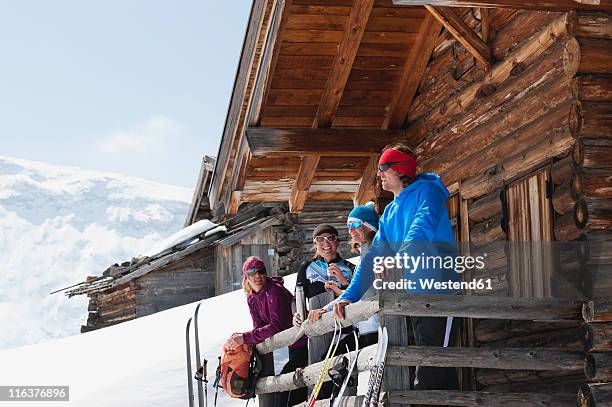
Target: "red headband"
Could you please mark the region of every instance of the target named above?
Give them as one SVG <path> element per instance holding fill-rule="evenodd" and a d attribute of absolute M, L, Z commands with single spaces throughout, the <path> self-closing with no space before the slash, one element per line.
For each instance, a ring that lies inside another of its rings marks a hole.
<path fill-rule="evenodd" d="M 398 150 L 392 149 L 388 149 L 383 152 L 379 160 L 380 165 L 388 163 L 397 162 L 402 162 L 399 164 L 394 164 L 391 168 L 401 174 L 405 175 L 409 177 L 414 178 L 416 173 L 416 162 L 415 158 L 410 155 Z"/>

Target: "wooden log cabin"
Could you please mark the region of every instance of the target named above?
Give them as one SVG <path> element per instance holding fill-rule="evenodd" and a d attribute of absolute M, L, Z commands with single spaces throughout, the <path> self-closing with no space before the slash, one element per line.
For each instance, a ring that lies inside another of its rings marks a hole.
<path fill-rule="evenodd" d="M 179 242 L 173 247 L 151 257 L 139 258 L 109 267 L 100 277 L 93 277 L 64 292 L 69 296 L 86 294 L 89 298 L 87 323 L 81 327 L 81 332 L 87 332 L 197 301 L 241 288 L 242 263 L 248 256 L 257 255 L 263 259 L 271 275 L 285 275 L 296 271 L 302 261 L 312 255 L 311 235 L 318 223 L 328 223 L 338 228 L 342 241 L 347 242 L 346 216 L 352 207 L 352 201 L 336 201 L 307 203 L 300 214 L 289 214 L 286 202 L 251 202 L 241 206 L 237 214 L 213 213 L 208 196 L 215 161 L 214 157 L 204 156 L 191 204 L 186 217 L 185 228 L 190 227 L 197 222 L 211 220 L 217 225 L 222 225 L 218 233 L 209 236 L 205 233 L 199 234 L 194 241 Z M 349 256 L 351 252 L 345 243 L 340 250 L 342 255 Z"/>
<path fill-rule="evenodd" d="M 254 202 L 286 202 L 290 213 L 300 216 L 312 205 L 351 200 L 357 205 L 373 199 L 381 212 L 389 198 L 376 183 L 377 156 L 385 145 L 398 141 L 409 144 L 417 154 L 420 172 L 438 172 L 451 193 L 447 206 L 464 253 L 488 253 L 487 269 L 464 277 L 491 279 L 493 290 L 467 290 L 462 298 L 468 306 L 456 315 L 464 317 L 460 347 L 479 349 L 479 363 L 470 363 L 471 352 L 410 357 L 404 312 L 382 311 L 391 332 L 390 344 L 397 347 L 385 376 L 388 406 L 415 404 L 471 406 L 574 405 L 580 388 L 579 405 L 610 405 L 610 366 L 612 343 L 609 339 L 610 313 L 585 323 L 579 316 L 549 320 L 540 314 L 554 311 L 557 298 L 588 302 L 609 310 L 612 284 L 611 248 L 612 200 L 612 2 L 608 0 L 485 0 L 254 0 L 209 195 L 211 209 L 231 216 Z M 410 368 L 417 363 L 460 368 L 462 392 L 414 392 L 409 389 Z M 522 349 L 529 358 L 547 350 L 570 352 L 572 361 L 561 367 L 523 363 L 524 357 L 509 351 L 507 364 L 496 363 L 497 349 Z M 479 312 L 480 307 L 495 307 L 504 299 L 526 299 L 524 312 Z M 273 383 L 261 382 L 260 392 L 277 391 Z M 457 313 L 456 300 L 449 302 L 444 315 Z"/>

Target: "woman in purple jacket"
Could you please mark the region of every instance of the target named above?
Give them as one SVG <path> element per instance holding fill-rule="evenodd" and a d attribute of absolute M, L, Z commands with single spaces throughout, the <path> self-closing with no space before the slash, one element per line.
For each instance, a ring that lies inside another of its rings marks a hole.
<path fill-rule="evenodd" d="M 242 333 L 234 333 L 225 345 L 231 348 L 239 346 L 244 343 L 253 345 L 257 344 L 274 335 L 293 326 L 292 304 L 293 296 L 284 286 L 282 277 L 268 277 L 264 262 L 256 256 L 251 256 L 243 263 L 243 287 L 247 295 L 247 301 L 253 322 L 253 330 Z M 281 374 L 292 372 L 299 367 L 304 367 L 308 364 L 307 341 L 306 337 L 303 337 L 289 347 L 289 360 L 282 370 Z M 306 400 L 306 388 L 288 392 L 278 393 L 275 398 L 275 405 L 280 407 L 296 405 Z"/>

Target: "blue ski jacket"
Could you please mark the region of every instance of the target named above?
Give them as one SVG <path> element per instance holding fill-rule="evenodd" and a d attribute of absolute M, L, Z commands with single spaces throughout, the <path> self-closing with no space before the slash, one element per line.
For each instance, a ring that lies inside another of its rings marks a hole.
<path fill-rule="evenodd" d="M 328 311 L 332 310 L 333 303 L 343 300 L 358 301 L 372 284 L 374 280 L 373 268 L 377 257 L 402 255 L 406 254 L 413 257 L 426 256 L 456 257 L 457 253 L 455 240 L 446 205 L 449 193 L 438 175 L 430 173 L 424 173 L 417 176 L 414 182 L 407 186 L 385 209 L 380 219 L 379 229 L 370 248 L 357 268 L 348 287 L 340 297 L 324 308 Z M 442 267 L 426 267 L 422 265 L 410 269 L 404 268 L 404 278 L 415 282 L 415 288 L 405 290 L 409 293 L 420 294 L 450 294 L 456 292 L 456 289 L 444 289 L 422 286 L 420 280 L 431 280 L 436 282 L 461 281 L 461 275 L 450 269 Z"/>

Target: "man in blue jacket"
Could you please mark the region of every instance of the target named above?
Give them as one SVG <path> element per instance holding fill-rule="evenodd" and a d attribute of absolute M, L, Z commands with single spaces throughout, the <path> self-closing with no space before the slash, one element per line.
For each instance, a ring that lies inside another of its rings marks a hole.
<path fill-rule="evenodd" d="M 404 257 L 409 256 L 416 259 L 420 256 L 424 262 L 426 257 L 453 258 L 457 254 L 454 236 L 445 203 L 448 197 L 448 191 L 441 181 L 439 175 L 427 173 L 416 175 L 416 159 L 410 148 L 400 143 L 385 148 L 380 157 L 377 176 L 382 180 L 382 188 L 395 194 L 393 201 L 387 205 L 380 219 L 379 228 L 372 245 L 356 270 L 349 286 L 341 296 L 322 310 L 316 310 L 309 315 L 309 319 L 318 319 L 323 312 L 333 311 L 340 319 L 344 319 L 344 306 L 360 300 L 365 292 L 374 282 L 374 266 L 381 263 L 376 260 L 386 257 Z M 460 282 L 462 277 L 451 268 L 444 267 L 434 261 L 426 267 L 424 263 L 404 263 L 404 279 L 412 282 L 406 290 L 409 294 L 451 294 L 457 291 L 451 288 L 436 288 L 423 282 Z M 450 317 L 410 317 L 417 346 L 452 346 L 458 324 Z M 452 368 L 417 367 L 414 389 L 457 389 L 456 370 Z"/>

